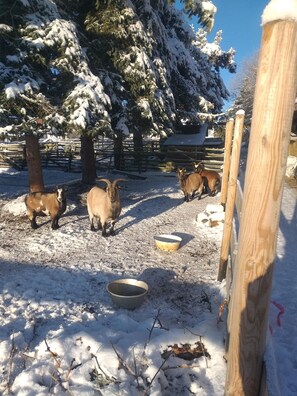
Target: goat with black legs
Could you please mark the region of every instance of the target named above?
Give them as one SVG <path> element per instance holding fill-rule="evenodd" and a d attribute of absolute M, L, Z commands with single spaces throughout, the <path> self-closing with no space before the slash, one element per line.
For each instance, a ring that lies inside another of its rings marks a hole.
<path fill-rule="evenodd" d="M 59 228 L 58 222 L 61 216 L 65 211 L 67 206 L 66 199 L 67 190 L 64 188 L 56 188 L 55 192 L 34 192 L 30 193 L 25 197 L 25 201 L 27 212 L 28 217 L 31 223 L 31 227 L 34 229 L 38 228 L 38 224 L 36 222 L 36 216 L 50 216 L 52 221 L 51 227 L 54 231 Z"/>
<path fill-rule="evenodd" d="M 202 177 L 204 186 L 206 191 L 207 191 L 210 196 L 215 196 L 218 191 L 220 190 L 221 184 L 221 178 L 219 174 L 215 171 L 211 170 L 206 170 L 204 164 L 201 162 L 195 162 L 194 161 L 193 166 L 195 173 L 198 173 Z"/>
<path fill-rule="evenodd" d="M 192 173 L 188 174 L 185 168 L 178 168 L 177 171 L 177 175 L 180 185 L 180 187 L 184 194 L 184 199 L 187 203 L 188 202 L 195 197 L 196 192 L 198 192 L 198 199 L 200 199 L 203 192 L 203 181 L 201 176 L 197 173 Z"/>

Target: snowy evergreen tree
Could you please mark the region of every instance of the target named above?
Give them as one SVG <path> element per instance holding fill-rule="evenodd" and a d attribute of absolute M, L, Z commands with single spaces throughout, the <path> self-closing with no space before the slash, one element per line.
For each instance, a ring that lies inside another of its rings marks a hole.
<path fill-rule="evenodd" d="M 234 117 L 237 111 L 241 109 L 245 110 L 245 126 L 250 127 L 251 123 L 253 107 L 254 96 L 256 84 L 256 80 L 258 65 L 258 54 L 256 54 L 252 57 L 243 63 L 242 68 L 232 83 L 232 94 L 234 98 L 234 102 L 228 110 L 228 114 L 233 117 Z"/>
<path fill-rule="evenodd" d="M 219 42 L 214 43 L 221 54 L 214 57 L 214 50 L 210 55 L 202 47 L 198 45 L 193 31 L 184 21 L 183 14 L 166 1 L 90 1 L 83 2 L 67 1 L 50 2 L 18 0 L 18 12 L 22 11 L 16 22 L 9 19 L 10 11 L 6 13 L 6 27 L 0 30 L 6 52 L 11 49 L 10 53 L 2 53 L 1 63 L 2 101 L 6 103 L 3 111 L 9 107 L 7 102 L 13 99 L 15 107 L 22 110 L 20 118 L 24 120 L 34 116 L 45 117 L 48 124 L 63 128 L 63 123 L 80 132 L 93 129 L 93 133 L 132 132 L 137 120 L 144 132 L 159 134 L 171 133 L 174 128 L 174 124 L 181 113 L 188 113 L 192 116 L 205 109 L 205 101 L 211 102 L 215 111 L 222 106 L 222 101 L 228 94 L 218 76 L 219 68 L 224 67 L 230 68 L 233 63 L 231 52 L 225 53 L 220 49 Z M 185 2 L 188 12 L 195 15 L 207 2 Z M 219 84 L 219 90 L 208 89 Z M 35 110 L 28 104 L 34 100 Z"/>
<path fill-rule="evenodd" d="M 11 19 L 10 25 L 1 25 L 1 31 L 10 35 L 10 40 L 3 34 L 5 40 L 14 44 L 10 49 L 11 53 L 7 54 L 0 65 L 1 83 L 3 87 L 0 98 L 1 108 L 1 114 L 13 114 L 13 120 L 6 128 L 17 131 L 19 135 L 34 135 L 38 137 L 40 130 L 34 120 L 42 118 L 51 129 L 51 133 L 61 134 L 72 129 L 72 133 L 83 134 L 91 137 L 92 132 L 101 133 L 107 129 L 111 130 L 110 119 L 107 109 L 110 105 L 110 99 L 105 93 L 99 78 L 91 72 L 85 52 L 79 41 L 79 35 L 75 23 L 70 19 L 64 19 L 54 2 L 32 1 L 22 0 L 17 8 L 19 14 L 17 18 L 12 14 L 10 9 L 4 14 Z"/>
<path fill-rule="evenodd" d="M 187 13 L 190 17 L 193 16 L 197 16 L 198 18 L 198 22 L 209 31 L 211 31 L 213 27 L 215 15 L 217 10 L 212 1 L 198 0 L 183 0 L 181 1 L 185 4 L 185 8 Z"/>
<path fill-rule="evenodd" d="M 220 77 L 220 68 L 226 68 L 234 72 L 234 51 L 223 52 L 220 47 L 220 32 L 212 45 L 207 42 L 206 31 L 201 30 L 196 34 L 185 20 L 185 13 L 175 8 L 174 2 L 163 0 L 88 0 L 84 1 L 68 0 L 45 1 L 41 0 L 17 0 L 12 4 L 4 0 L 0 17 L 0 131 L 3 136 L 13 132 L 38 135 L 46 131 L 55 134 L 66 134 L 70 136 L 84 136 L 89 143 L 99 134 L 114 137 L 116 147 L 120 148 L 122 139 L 133 132 L 136 146 L 141 147 L 143 137 L 147 135 L 166 136 L 173 133 L 181 123 L 200 124 L 206 116 L 220 112 L 228 93 Z M 211 28 L 216 10 L 211 1 L 183 0 L 183 4 L 189 16 L 196 15 L 206 30 Z M 44 119 L 41 129 L 37 119 Z"/>
<path fill-rule="evenodd" d="M 4 72 L 1 76 L 1 81 L 4 86 L 1 94 L 3 106 L 8 106 L 9 102 L 13 100 L 15 107 L 22 110 L 22 121 L 25 122 L 33 117 L 44 117 L 49 125 L 57 125 L 62 126 L 64 121 L 69 121 L 70 127 L 81 131 L 91 127 L 102 128 L 102 124 L 110 121 L 107 109 L 110 105 L 109 97 L 105 93 L 99 78 L 91 72 L 85 52 L 79 41 L 79 33 L 74 23 L 70 20 L 63 19 L 55 3 L 38 0 L 28 2 L 24 0 L 21 3 L 22 15 L 17 25 L 13 20 L 4 31 L 8 28 L 15 45 L 10 54 L 6 55 L 1 64 Z"/>

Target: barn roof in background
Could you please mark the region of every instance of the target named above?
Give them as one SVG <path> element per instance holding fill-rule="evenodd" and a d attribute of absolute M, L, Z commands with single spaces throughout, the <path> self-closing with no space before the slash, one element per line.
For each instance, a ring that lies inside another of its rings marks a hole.
<path fill-rule="evenodd" d="M 196 133 L 186 134 L 176 134 L 169 137 L 164 141 L 163 145 L 166 146 L 202 146 L 206 137 L 208 128 L 208 124 L 204 124 L 201 126 L 197 126 L 197 131 Z"/>

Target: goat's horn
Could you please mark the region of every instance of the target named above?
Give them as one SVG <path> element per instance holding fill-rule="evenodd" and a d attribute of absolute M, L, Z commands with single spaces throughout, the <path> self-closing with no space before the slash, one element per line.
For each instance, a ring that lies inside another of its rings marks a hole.
<path fill-rule="evenodd" d="M 109 179 L 103 178 L 99 178 L 98 181 L 102 181 L 106 183 L 108 186 L 109 188 L 111 185 L 111 183 Z"/>
<path fill-rule="evenodd" d="M 113 187 L 114 186 L 119 182 L 125 182 L 128 180 L 121 178 L 117 178 L 119 179 L 115 179 L 112 183 Z"/>

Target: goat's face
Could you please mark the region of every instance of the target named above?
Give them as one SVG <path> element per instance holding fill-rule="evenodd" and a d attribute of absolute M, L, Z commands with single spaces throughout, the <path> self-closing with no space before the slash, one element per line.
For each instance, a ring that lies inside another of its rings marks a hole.
<path fill-rule="evenodd" d="M 116 201 L 117 201 L 118 197 L 118 188 L 119 190 L 118 186 L 108 186 L 106 189 L 106 191 L 110 198 L 110 200 L 112 203 Z"/>
<path fill-rule="evenodd" d="M 186 174 L 186 169 L 184 168 L 178 168 L 177 171 L 177 176 L 179 179 L 183 178 Z"/>
<path fill-rule="evenodd" d="M 66 190 L 63 188 L 57 188 L 56 193 L 58 202 L 62 203 L 66 198 Z"/>
<path fill-rule="evenodd" d="M 197 171 L 199 167 L 199 163 L 197 162 L 193 162 L 192 165 L 195 172 Z"/>
<path fill-rule="evenodd" d="M 204 168 L 204 166 L 202 162 L 194 162 L 193 165 L 194 171 L 197 173 L 201 173 Z"/>

